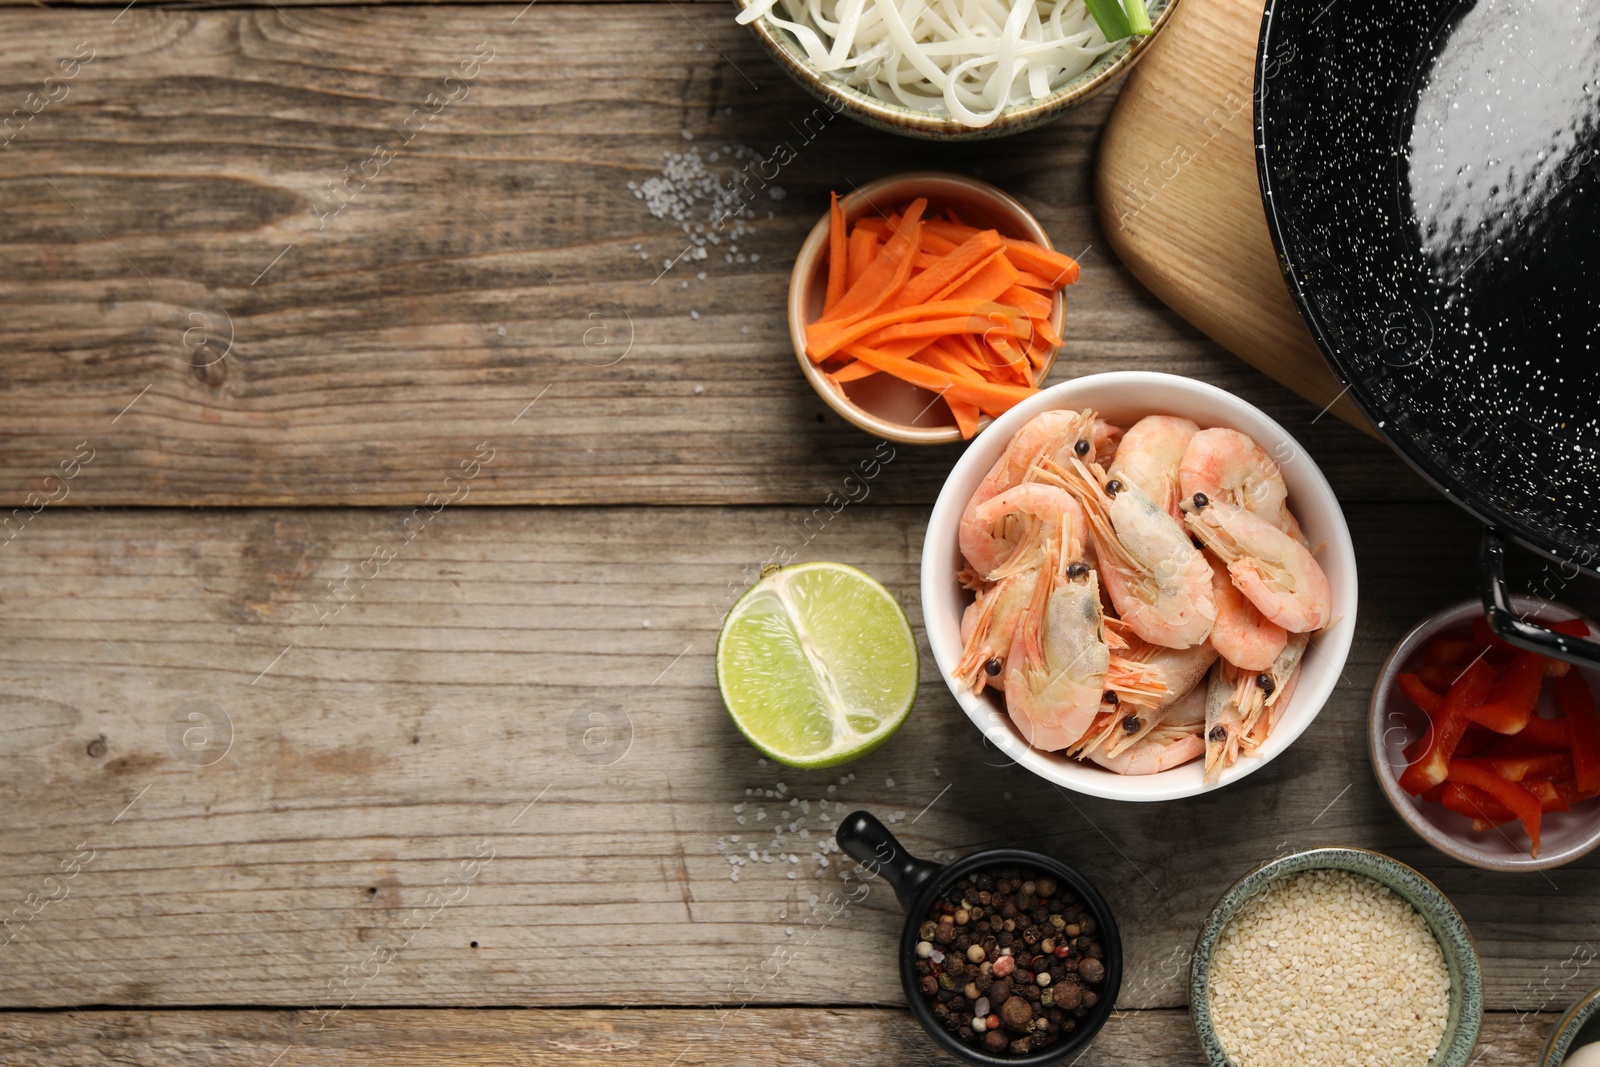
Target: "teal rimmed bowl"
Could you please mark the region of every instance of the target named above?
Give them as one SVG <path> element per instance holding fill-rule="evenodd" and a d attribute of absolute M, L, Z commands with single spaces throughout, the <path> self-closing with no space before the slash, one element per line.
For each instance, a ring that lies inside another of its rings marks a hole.
<path fill-rule="evenodd" d="M 1213 1067 L 1236 1067 L 1216 1035 L 1210 1011 L 1208 988 L 1212 956 L 1222 930 L 1270 885 L 1291 875 L 1313 870 L 1338 869 L 1365 876 L 1388 887 L 1416 908 L 1439 943 L 1451 981 L 1450 1008 L 1442 1043 L 1427 1067 L 1466 1067 L 1476 1044 L 1483 1011 L 1482 974 L 1474 943 L 1464 920 L 1440 890 L 1416 870 L 1388 856 L 1358 848 L 1326 847 L 1297 853 L 1266 862 L 1244 876 L 1224 893 L 1199 934 L 1191 964 L 1190 993 L 1192 1019 L 1206 1058 Z"/>
<path fill-rule="evenodd" d="M 1554 1031 L 1541 1056 L 1540 1067 L 1558 1067 L 1574 1049 L 1592 1042 L 1600 1042 L 1600 988 L 1591 991 L 1571 1006 L 1558 1020 Z"/>

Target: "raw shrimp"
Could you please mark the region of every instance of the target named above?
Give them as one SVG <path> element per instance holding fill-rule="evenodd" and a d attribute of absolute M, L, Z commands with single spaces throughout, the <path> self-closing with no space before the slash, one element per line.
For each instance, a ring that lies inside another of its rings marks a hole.
<path fill-rule="evenodd" d="M 1225 768 L 1234 764 L 1238 758 L 1244 733 L 1244 722 L 1238 698 L 1240 676 L 1237 669 L 1220 659 L 1212 670 L 1207 686 L 1204 723 L 1205 781 L 1214 782 Z"/>
<path fill-rule="evenodd" d="M 1111 655 L 1104 636 L 1098 586 L 1094 570 L 1060 567 L 1055 562 L 1037 581 L 1031 600 L 1016 627 L 1016 633 L 1006 661 L 1005 690 L 1007 710 L 1028 744 L 1047 751 L 1063 750 L 1081 738 L 1094 721 L 1100 706 Z"/>
<path fill-rule="evenodd" d="M 1157 727 L 1172 723 L 1171 710 L 1197 693 L 1203 694 L 1204 690 L 1199 684 L 1218 657 L 1218 653 L 1209 641 L 1179 651 L 1140 641 L 1137 646 L 1126 653 L 1128 659 L 1139 662 L 1154 672 L 1164 691 L 1163 699 L 1151 710 L 1137 710 L 1133 713 L 1138 722 L 1137 728 L 1130 730 L 1124 718 L 1121 729 L 1110 738 L 1105 750 L 1107 755 L 1114 757 L 1142 741 Z"/>
<path fill-rule="evenodd" d="M 1254 676 L 1242 673 L 1238 700 L 1244 718 L 1245 746 L 1253 750 L 1263 742 L 1286 708 L 1309 641 L 1309 634 L 1298 633 L 1286 636 L 1285 647 L 1270 666 Z"/>
<path fill-rule="evenodd" d="M 979 593 L 964 615 L 962 631 L 963 653 L 954 673 L 957 680 L 976 694 L 1002 673 L 1006 656 L 1014 638 L 1017 622 L 1030 599 L 1039 576 L 1039 570 L 1027 570 L 1006 578 Z"/>
<path fill-rule="evenodd" d="M 1024 483 L 1007 490 L 968 511 L 960 523 L 959 540 L 962 553 L 972 570 L 985 581 L 995 581 L 1041 565 L 1048 544 L 1055 539 L 1064 522 L 1071 521 L 1080 531 L 1083 527 L 1081 506 L 1066 491 L 1038 483 Z"/>
<path fill-rule="evenodd" d="M 1098 566 L 1111 601 L 1122 621 L 1143 640 L 1173 648 L 1187 648 L 1205 641 L 1217 613 L 1212 595 L 1210 567 L 1179 524 L 1137 486 L 1110 477 L 1097 465 L 1091 469 L 1073 457 L 1070 467 L 1047 463 L 1034 475 L 1071 492 L 1083 506 L 1093 536 Z"/>
<path fill-rule="evenodd" d="M 969 512 L 994 497 L 1022 483 L 1029 468 L 1041 459 L 1074 452 L 1080 440 L 1087 441 L 1085 453 L 1092 449 L 1097 457 L 1112 455 L 1123 431 L 1095 415 L 1092 410 L 1081 411 L 1052 410 L 1041 413 L 1019 430 L 976 490 L 968 506 Z"/>
<path fill-rule="evenodd" d="M 1111 476 L 1137 486 L 1181 524 L 1179 468 L 1189 442 L 1199 431 L 1198 425 L 1189 419 L 1165 415 L 1152 415 L 1139 420 L 1125 431 L 1108 471 Z"/>
<path fill-rule="evenodd" d="M 1283 650 L 1288 638 L 1287 631 L 1265 617 L 1237 588 L 1224 564 L 1208 551 L 1207 560 L 1213 571 L 1213 595 L 1216 605 L 1216 619 L 1210 635 L 1210 643 L 1224 659 L 1245 670 L 1266 671 Z"/>
<path fill-rule="evenodd" d="M 1115 757 L 1108 752 L 1090 752 L 1087 758 L 1109 771 L 1125 775 L 1142 775 L 1162 772 L 1189 762 L 1205 752 L 1207 747 L 1201 736 L 1188 728 L 1163 725 L 1152 731 L 1135 744 L 1124 749 Z"/>
<path fill-rule="evenodd" d="M 1304 539 L 1297 522 L 1287 507 L 1287 488 L 1278 465 L 1252 438 L 1236 430 L 1218 427 L 1199 431 L 1188 441 L 1179 466 L 1180 498 L 1191 501 L 1197 491 L 1212 500 L 1220 500 L 1251 511 L 1303 543 Z"/>
<path fill-rule="evenodd" d="M 1318 630 L 1331 620 L 1331 591 L 1325 573 L 1305 545 L 1257 514 L 1227 502 L 1199 496 L 1185 499 L 1182 505 L 1188 527 L 1216 556 L 1226 563 L 1234 584 L 1267 619 L 1293 633 Z"/>

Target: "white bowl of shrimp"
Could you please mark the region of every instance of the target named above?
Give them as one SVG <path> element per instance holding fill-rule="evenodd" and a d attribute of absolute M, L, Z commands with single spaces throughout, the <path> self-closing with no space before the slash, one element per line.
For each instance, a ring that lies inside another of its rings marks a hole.
<path fill-rule="evenodd" d="M 1044 390 L 1003 415 L 970 446 L 949 475 L 931 514 L 923 550 L 921 592 L 927 636 L 941 674 L 960 705 L 991 745 L 1038 776 L 1077 792 L 1118 800 L 1159 801 L 1192 796 L 1241 779 L 1286 750 L 1315 718 L 1338 682 L 1356 622 L 1357 580 L 1351 538 L 1337 499 L 1317 465 L 1282 426 L 1254 406 L 1208 383 L 1149 371 L 1088 375 Z"/>

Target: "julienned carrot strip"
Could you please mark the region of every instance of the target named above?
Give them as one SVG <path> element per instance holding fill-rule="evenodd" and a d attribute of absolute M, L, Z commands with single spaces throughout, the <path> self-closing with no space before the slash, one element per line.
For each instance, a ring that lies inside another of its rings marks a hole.
<path fill-rule="evenodd" d="M 945 372 L 970 381 L 983 381 L 987 380 L 965 360 L 948 348 L 948 341 L 942 339 L 920 351 L 915 358 Z"/>
<path fill-rule="evenodd" d="M 957 424 L 958 429 L 964 440 L 970 440 L 977 434 L 982 413 L 976 405 L 954 400 L 947 396 L 944 400 Z"/>
<path fill-rule="evenodd" d="M 863 363 L 858 360 L 853 360 L 836 370 L 828 372 L 835 382 L 842 384 L 871 376 L 880 372 L 877 368 Z"/>
<path fill-rule="evenodd" d="M 1050 298 L 1016 284 L 996 298 L 1007 304 L 1018 307 L 1027 316 L 1034 319 L 1047 319 L 1053 311 L 1053 302 Z"/>
<path fill-rule="evenodd" d="M 1070 257 L 1032 242 L 1013 238 L 1003 238 L 1008 257 L 1017 268 L 1042 277 L 1051 288 L 1074 283 L 1080 275 L 1079 265 Z M 977 230 L 973 227 L 940 219 L 929 219 L 926 226 L 935 234 L 948 240 L 964 240 Z"/>
<path fill-rule="evenodd" d="M 896 294 L 909 276 L 916 238 L 921 226 L 921 215 L 928 201 L 920 198 L 908 206 L 904 219 L 896 228 L 878 256 L 867 268 L 855 284 L 850 286 L 831 312 L 825 314 L 818 323 L 847 324 L 870 315 Z"/>
<path fill-rule="evenodd" d="M 969 354 L 968 362 L 987 378 L 998 383 L 1014 382 L 1025 387 L 1031 387 L 1032 383 L 1021 361 L 999 355 L 982 343 L 978 337 L 968 334 L 954 338 Z"/>
<path fill-rule="evenodd" d="M 1002 323 L 1007 321 L 1006 314 L 1017 315 L 1016 309 L 1002 306 L 984 298 L 924 303 L 913 307 L 893 310 L 846 322 L 820 320 L 807 327 L 807 345 L 809 357 L 820 362 L 841 350 L 844 345 L 860 339 L 882 328 L 933 317 L 958 316 L 967 318 L 999 312 Z M 863 283 L 871 276 L 863 277 Z"/>
<path fill-rule="evenodd" d="M 931 218 L 926 220 L 926 228 L 934 235 L 950 240 L 958 242 L 964 241 L 977 232 L 977 228 L 945 219 Z"/>
<path fill-rule="evenodd" d="M 1045 316 L 1033 316 L 1032 321 L 1035 329 L 1043 339 L 1046 342 L 1054 348 L 1064 347 L 1064 342 L 1051 325 L 1048 312 Z"/>
<path fill-rule="evenodd" d="M 917 358 L 939 369 L 968 380 L 983 380 L 979 372 L 966 363 L 960 356 L 949 349 L 946 341 L 940 341 L 923 350 Z M 980 413 L 977 405 L 945 396 L 944 399 L 964 439 L 971 439 L 977 432 Z"/>
<path fill-rule="evenodd" d="M 931 260 L 923 272 L 910 280 L 893 302 L 893 307 L 904 307 L 942 298 L 938 294 L 943 290 L 960 282 L 999 251 L 1002 242 L 996 231 L 982 231 L 943 256 Z"/>
<path fill-rule="evenodd" d="M 1033 394 L 1033 389 L 961 379 L 910 360 L 895 359 L 863 345 L 852 345 L 847 350 L 849 354 L 913 384 L 938 392 L 947 398 L 974 404 L 987 414 L 997 416 Z"/>
<path fill-rule="evenodd" d="M 997 252 L 983 262 L 980 269 L 972 273 L 966 280 L 948 287 L 934 299 L 969 299 L 998 300 L 1001 294 L 1015 287 L 1017 272 L 1003 253 Z"/>
<path fill-rule="evenodd" d="M 846 275 L 848 258 L 846 229 L 844 215 L 837 193 L 832 193 L 830 212 L 829 245 L 829 258 L 826 293 L 824 303 L 824 312 L 830 311 L 844 294 L 846 287 Z"/>
<path fill-rule="evenodd" d="M 1027 322 L 1027 320 L 1009 320 L 997 314 L 993 319 L 987 316 L 968 315 L 957 317 L 924 319 L 887 326 L 858 338 L 873 348 L 885 342 L 914 338 L 934 338 L 956 334 L 969 334 L 980 330 L 995 337 L 991 343 L 1012 337 L 1011 324 L 1017 321 Z"/>
<path fill-rule="evenodd" d="M 837 196 L 830 205 L 827 288 L 822 316 L 807 328 L 808 354 L 839 385 L 886 372 L 911 384 L 936 391 L 946 402 L 964 437 L 977 433 L 980 413 L 997 415 L 1036 391 L 1045 361 L 1062 342 L 1050 321 L 1056 292 L 1078 276 L 1074 260 L 1042 245 L 967 225 L 948 208 L 930 218 L 926 199 L 914 200 L 903 212 L 861 219 L 847 228 Z"/>
<path fill-rule="evenodd" d="M 858 226 L 851 231 L 847 244 L 847 256 L 846 289 L 853 287 L 878 255 L 878 238 L 873 230 Z"/>
<path fill-rule="evenodd" d="M 1075 283 L 1080 275 L 1079 263 L 1070 257 L 1030 242 L 1005 239 L 1008 257 L 1019 270 L 1025 270 L 1048 279 L 1052 288 Z"/>

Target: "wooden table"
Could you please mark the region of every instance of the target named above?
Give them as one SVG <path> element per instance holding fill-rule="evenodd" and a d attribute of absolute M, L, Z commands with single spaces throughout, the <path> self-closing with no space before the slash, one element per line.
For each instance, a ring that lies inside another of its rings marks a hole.
<path fill-rule="evenodd" d="M 914 851 L 949 857 L 990 843 L 1025 842 L 1092 870 L 1122 916 L 1130 963 L 1119 1012 L 1083 1064 L 1197 1064 L 1185 1009 L 1187 955 L 1199 923 L 1226 884 L 1278 850 L 1345 841 L 1385 850 L 1436 878 L 1474 927 L 1491 1005 L 1479 1064 L 1529 1064 L 1556 1011 L 1596 983 L 1596 857 L 1546 876 L 1493 876 L 1441 859 L 1392 818 L 1370 778 L 1363 729 L 1368 687 L 1388 646 L 1419 615 L 1470 592 L 1477 530 L 1380 446 L 1235 361 L 1154 301 L 1109 255 L 1091 212 L 1089 165 L 1111 94 L 1037 133 L 987 146 L 946 148 L 890 139 L 844 120 L 808 127 L 813 103 L 779 74 L 721 3 L 302 5 L 206 8 L 86 3 L 0 9 L 0 85 L 13 116 L 0 157 L 0 289 L 7 347 L 0 369 L 0 496 L 8 512 L 0 561 L 0 893 L 11 912 L 0 960 L 0 1063 L 215 1065 L 929 1063 L 940 1058 L 906 1013 L 890 961 L 900 910 L 881 884 L 844 908 L 837 857 L 824 869 L 814 851 L 849 807 L 906 814 L 896 829 Z M 1230 388 L 1289 425 L 1334 482 L 1354 531 L 1362 578 L 1361 625 L 1343 682 L 1316 724 L 1288 754 L 1241 784 L 1191 802 L 1138 806 L 1065 795 L 993 756 L 951 701 L 927 656 L 919 707 L 897 738 L 841 773 L 800 773 L 762 764 L 724 718 L 710 661 L 721 614 L 776 548 L 857 564 L 889 584 L 920 629 L 916 567 L 926 514 L 956 449 L 896 449 L 863 499 L 834 516 L 822 502 L 878 445 L 833 417 L 796 373 L 781 308 L 790 258 L 833 189 L 921 165 L 979 173 L 1018 194 L 1083 266 L 1058 377 L 1122 367 L 1177 371 Z M 679 259 L 686 237 L 627 188 L 660 173 L 664 153 L 740 143 L 766 161 L 792 149 L 731 261 Z M 729 857 L 803 809 L 811 808 L 797 863 L 750 861 L 734 882 Z"/>

